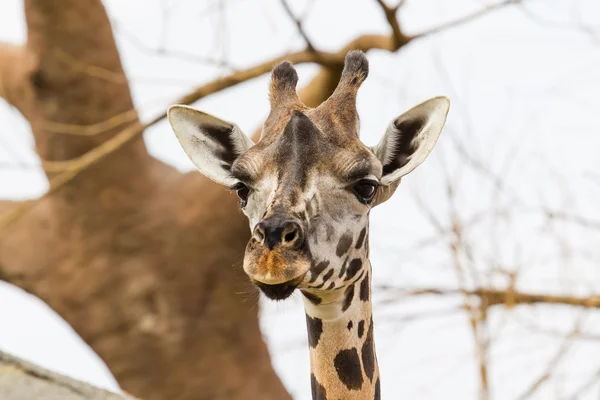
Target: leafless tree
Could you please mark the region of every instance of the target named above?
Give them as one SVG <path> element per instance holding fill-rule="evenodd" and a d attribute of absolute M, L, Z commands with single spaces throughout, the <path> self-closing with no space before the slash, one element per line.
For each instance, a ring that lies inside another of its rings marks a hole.
<path fill-rule="evenodd" d="M 256 304 L 234 294 L 251 291 L 239 265 L 248 236 L 247 222 L 237 211 L 236 198 L 195 173 L 182 174 L 149 155 L 140 136 L 145 130 L 167 117 L 164 112 L 147 121 L 141 121 L 131 99 L 128 80 L 123 71 L 108 17 L 100 0 L 65 0 L 60 5 L 40 0 L 24 0 L 29 41 L 23 46 L 0 44 L 0 96 L 29 120 L 42 166 L 49 181 L 49 191 L 39 199 L 20 202 L 0 201 L 0 278 L 40 298 L 61 315 L 104 361 L 125 391 L 144 399 L 290 399 L 273 370 L 258 327 Z M 452 175 L 445 182 L 450 215 L 442 221 L 422 201 L 420 207 L 438 233 L 425 244 L 444 245 L 459 283 L 455 288 L 424 287 L 407 290 L 382 286 L 383 303 L 405 297 L 444 296 L 461 299 L 460 311 L 468 313 L 479 370 L 481 399 L 489 398 L 488 352 L 492 336 L 486 319 L 491 309 L 548 304 L 589 309 L 600 308 L 600 297 L 533 293 L 518 288 L 518 273 L 482 260 L 467 230 L 486 218 L 500 218 L 504 210 L 497 207 L 466 220 L 453 206 L 457 190 Z M 280 55 L 243 70 L 233 70 L 222 60 L 159 49 L 160 55 L 211 63 L 231 72 L 188 92 L 172 102 L 188 104 L 267 73 L 280 61 L 318 64 L 321 70 L 300 93 L 305 104 L 315 106 L 326 99 L 337 85 L 346 52 L 355 49 L 397 52 L 410 43 L 466 23 L 501 8 L 521 3 L 517 0 L 504 0 L 415 35 L 405 34 L 397 16 L 404 2 L 391 6 L 381 0 L 375 0 L 389 24 L 389 34 L 360 34 L 334 53 L 318 49 L 286 1 L 281 4 L 307 46 L 303 50 Z M 498 195 L 515 205 L 509 186 L 484 163 L 471 156 L 457 134 L 453 135 L 455 151 L 463 155 L 466 166 L 496 187 Z M 543 213 L 548 224 L 569 223 L 599 230 L 600 223 L 556 210 L 527 209 L 526 204 L 518 204 L 520 211 Z M 559 363 L 569 343 L 586 333 L 576 326 L 562 333 L 567 338 L 546 372 L 522 395 L 525 399 L 552 377 L 552 365 Z M 489 284 L 485 273 L 501 274 L 507 278 L 504 287 Z M 142 51 L 155 51 L 138 42 Z M 18 364 L 24 372 L 31 367 Z"/>

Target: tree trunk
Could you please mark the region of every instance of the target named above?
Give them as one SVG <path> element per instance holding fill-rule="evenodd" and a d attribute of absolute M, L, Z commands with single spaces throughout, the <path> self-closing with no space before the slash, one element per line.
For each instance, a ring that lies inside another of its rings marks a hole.
<path fill-rule="evenodd" d="M 36 295 L 58 312 L 103 359 L 124 390 L 144 399 L 290 399 L 274 371 L 257 323 L 256 292 L 247 282 L 240 265 L 249 232 L 246 219 L 238 210 L 236 197 L 196 173 L 183 174 L 149 156 L 141 138 L 116 151 L 82 173 L 0 233 L 0 277 Z M 25 2 L 29 42 L 23 47 L 0 45 L 0 94 L 30 121 L 39 155 L 44 161 L 65 161 L 80 156 L 128 126 L 138 123 L 106 13 L 99 0 L 66 0 L 59 3 L 41 0 L 29 0 Z M 104 122 L 107 128 L 96 134 L 86 127 L 77 130 L 80 134 L 65 134 L 77 125 L 87 126 Z M 4 202 L 0 209 L 9 209 L 12 204 Z"/>

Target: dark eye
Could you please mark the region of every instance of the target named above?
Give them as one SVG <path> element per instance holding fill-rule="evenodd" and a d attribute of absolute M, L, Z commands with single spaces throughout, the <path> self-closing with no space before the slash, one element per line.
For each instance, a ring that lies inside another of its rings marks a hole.
<path fill-rule="evenodd" d="M 369 204 L 373 199 L 377 191 L 378 183 L 374 181 L 364 179 L 353 184 L 352 189 L 355 194 L 359 200 L 365 204 Z"/>
<path fill-rule="evenodd" d="M 247 202 L 250 191 L 248 187 L 244 184 L 240 182 L 235 185 L 233 189 L 235 190 L 240 200 L 240 207 L 243 208 L 247 205 Z"/>

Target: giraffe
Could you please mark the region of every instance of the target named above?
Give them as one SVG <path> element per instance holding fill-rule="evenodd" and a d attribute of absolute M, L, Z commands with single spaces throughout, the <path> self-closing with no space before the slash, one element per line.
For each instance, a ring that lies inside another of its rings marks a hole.
<path fill-rule="evenodd" d="M 443 128 L 449 108 L 449 99 L 438 96 L 419 104 L 393 120 L 377 146 L 368 147 L 359 140 L 359 118 L 356 106 L 357 90 L 368 74 L 368 60 L 362 51 L 352 51 L 347 54 L 340 82 L 331 96 L 317 108 L 309 108 L 302 103 L 296 92 L 298 77 L 291 63 L 281 62 L 272 70 L 269 94 L 271 109 L 256 144 L 234 124 L 186 106 L 176 105 L 169 109 L 168 118 L 175 134 L 185 152 L 200 172 L 237 193 L 242 211 L 248 218 L 252 235 L 245 250 L 243 268 L 253 283 L 270 299 L 283 300 L 297 290 L 301 291 L 306 317 L 311 372 L 310 381 L 313 400 L 356 399 L 381 399 L 379 370 L 375 349 L 371 297 L 371 265 L 369 259 L 369 216 L 371 209 L 389 199 L 399 185 L 401 178 L 419 166 L 432 150 Z"/>

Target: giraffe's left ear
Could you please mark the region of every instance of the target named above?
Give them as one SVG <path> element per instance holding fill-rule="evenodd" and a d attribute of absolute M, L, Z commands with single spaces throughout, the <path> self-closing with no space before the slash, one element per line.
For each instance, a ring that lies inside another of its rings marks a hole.
<path fill-rule="evenodd" d="M 391 192 L 387 195 L 386 199 L 391 195 L 402 177 L 409 173 L 422 163 L 430 153 L 435 145 L 445 123 L 450 103 L 446 97 L 436 97 L 419 104 L 395 119 L 389 126 L 384 136 L 377 146 L 372 149 L 373 152 L 381 162 L 383 167 L 383 172 L 381 183 L 384 187 L 389 187 Z"/>
<path fill-rule="evenodd" d="M 168 114 L 168 119 L 183 149 L 193 163 L 201 173 L 216 182 L 228 186 L 232 186 L 237 182 L 230 172 L 231 166 L 236 159 L 254 145 L 251 139 L 246 136 L 237 125 L 228 122 L 190 107 L 181 105 L 169 107 Z"/>

